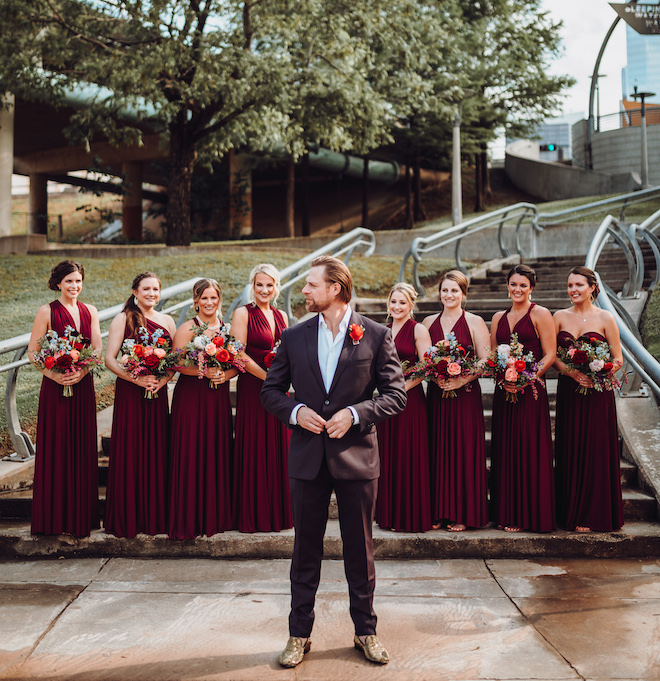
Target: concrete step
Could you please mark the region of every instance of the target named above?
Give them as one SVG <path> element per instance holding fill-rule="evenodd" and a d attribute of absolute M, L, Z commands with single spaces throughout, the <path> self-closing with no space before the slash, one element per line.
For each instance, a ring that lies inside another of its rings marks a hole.
<path fill-rule="evenodd" d="M 374 549 L 376 558 L 382 560 L 398 560 L 460 558 L 538 558 L 542 557 L 587 558 L 660 557 L 660 525 L 641 521 L 630 521 L 618 532 L 588 533 L 583 534 L 558 530 L 548 534 L 523 533 L 506 533 L 493 527 L 456 533 L 439 530 L 418 534 L 386 531 L 374 526 Z M 293 529 L 275 533 L 243 534 L 235 531 L 184 541 L 171 540 L 164 535 L 151 536 L 141 535 L 132 539 L 120 539 L 96 529 L 88 538 L 78 539 L 66 536 L 34 537 L 30 535 L 29 523 L 23 520 L 14 521 L 2 520 L 0 524 L 0 559 L 74 557 L 111 557 L 120 555 L 127 558 L 186 557 L 205 557 L 219 559 L 267 559 L 290 558 L 293 547 Z M 342 544 L 337 520 L 329 520 L 324 543 L 324 558 L 329 559 L 342 559 Z"/>

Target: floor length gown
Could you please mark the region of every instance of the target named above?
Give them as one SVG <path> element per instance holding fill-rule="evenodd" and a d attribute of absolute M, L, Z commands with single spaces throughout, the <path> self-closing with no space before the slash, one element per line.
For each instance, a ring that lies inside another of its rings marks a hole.
<path fill-rule="evenodd" d="M 233 447 L 231 402 L 228 381 L 211 389 L 208 378 L 180 374 L 177 381 L 172 402 L 171 427 L 170 503 L 168 535 L 175 539 L 190 539 L 203 535 L 210 536 L 232 528 L 231 505 L 231 467 Z"/>
<path fill-rule="evenodd" d="M 32 534 L 69 534 L 79 537 L 89 536 L 91 529 L 99 527 L 98 481 L 98 447 L 94 385 L 92 376 L 88 374 L 78 383 L 74 385 L 72 397 L 63 397 L 63 386 L 48 378 L 43 377 L 39 398 L 31 524 Z M 62 336 L 67 326 L 75 327 L 75 322 L 65 307 L 57 300 L 50 303 L 51 313 L 51 328 Z M 80 332 L 87 338 L 91 338 L 91 314 L 85 305 L 78 302 L 80 317 Z"/>
<path fill-rule="evenodd" d="M 585 396 L 579 393 L 578 384 L 569 376 L 560 376 L 558 382 L 557 413 L 555 425 L 555 445 L 557 508 L 558 524 L 572 531 L 577 525 L 599 531 L 618 530 L 624 523 L 620 471 L 620 459 L 615 401 L 613 392 L 591 390 Z M 575 340 L 571 334 L 561 330 L 558 335 L 558 345 L 567 349 Z M 601 334 L 593 332 L 581 335 L 580 339 L 596 337 L 600 340 L 606 340 Z"/>
<path fill-rule="evenodd" d="M 153 535 L 167 532 L 167 477 L 169 453 L 169 410 L 166 386 L 160 389 L 157 398 L 147 400 L 144 396 L 144 388 L 121 378 L 116 379 L 109 463 L 106 508 L 104 523 L 105 531 L 119 537 L 133 537 L 140 533 Z M 158 329 L 163 329 L 163 337 L 170 339 L 168 332 L 161 326 L 147 319 L 147 331 L 151 334 Z"/>
<path fill-rule="evenodd" d="M 424 532 L 431 528 L 431 506 L 429 477 L 428 428 L 426 400 L 421 383 L 407 392 L 407 403 L 403 412 L 377 424 L 378 440 L 381 466 L 375 515 L 375 519 L 379 526 L 385 529 L 413 532 Z M 418 359 L 414 336 L 416 322 L 410 318 L 397 333 L 394 343 L 401 362 L 415 363 Z"/>
<path fill-rule="evenodd" d="M 429 382 L 427 395 L 429 412 L 432 519 L 434 523 L 448 522 L 463 524 L 469 527 L 482 527 L 488 523 L 488 506 L 485 431 L 481 389 L 477 379 L 456 391 L 456 397 L 442 397 L 443 390 L 433 382 Z M 464 312 L 451 329 L 462 347 L 474 346 Z M 439 315 L 429 329 L 433 344 L 445 339 Z"/>
<path fill-rule="evenodd" d="M 514 527 L 537 532 L 551 532 L 555 526 L 555 511 L 553 457 L 548 397 L 545 386 L 536 382 L 538 399 L 534 398 L 533 391 L 528 386 L 523 393 L 517 393 L 518 400 L 515 404 L 505 399 L 506 391 L 497 385 L 494 395 L 492 423 L 491 506 L 492 518 L 498 525 Z M 497 344 L 508 344 L 513 332 L 517 333 L 519 342 L 523 344 L 525 353 L 532 352 L 537 361 L 543 357 L 543 351 L 531 318 L 532 303 L 526 315 L 510 330 L 508 319 L 509 308 L 499 321 L 496 333 Z"/>
<path fill-rule="evenodd" d="M 292 527 L 287 460 L 290 435 L 289 429 L 261 406 L 259 395 L 264 381 L 246 372 L 239 376 L 238 383 L 236 418 L 236 449 L 233 493 L 234 525 L 241 532 L 278 531 Z M 259 307 L 252 303 L 247 305 L 248 321 L 246 353 L 264 369 L 264 359 L 270 352 L 286 327 L 284 318 L 280 311 L 273 308 L 275 327 L 274 336 L 267 319 Z"/>

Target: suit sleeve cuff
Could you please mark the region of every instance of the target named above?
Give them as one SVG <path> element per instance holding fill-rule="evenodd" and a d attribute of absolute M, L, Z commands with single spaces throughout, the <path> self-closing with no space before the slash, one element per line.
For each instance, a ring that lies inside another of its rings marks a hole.
<path fill-rule="evenodd" d="M 297 415 L 300 409 L 305 405 L 301 403 L 297 405 L 296 405 L 292 411 L 290 417 L 289 421 L 292 426 L 298 425 L 297 424 Z"/>
<path fill-rule="evenodd" d="M 360 420 L 359 421 L 359 416 L 356 410 L 353 406 L 347 406 L 347 409 L 352 413 L 353 419 L 353 424 L 355 425 L 359 424 Z"/>

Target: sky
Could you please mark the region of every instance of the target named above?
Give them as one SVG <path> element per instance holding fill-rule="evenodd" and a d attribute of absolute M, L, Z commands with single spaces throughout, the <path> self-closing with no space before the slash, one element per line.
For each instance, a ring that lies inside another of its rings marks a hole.
<path fill-rule="evenodd" d="M 607 0 L 542 0 L 542 9 L 550 14 L 553 19 L 563 21 L 561 32 L 564 50 L 561 58 L 552 62 L 550 69 L 553 73 L 571 74 L 578 82 L 567 93 L 563 107 L 565 113 L 580 112 L 587 116 L 590 84 L 597 56 L 606 34 L 617 15 Z M 607 45 L 599 71 L 604 77 L 600 79 L 600 106 L 601 114 L 614 113 L 618 111 L 618 104 L 621 97 L 621 69 L 626 63 L 625 21 L 620 20 Z"/>

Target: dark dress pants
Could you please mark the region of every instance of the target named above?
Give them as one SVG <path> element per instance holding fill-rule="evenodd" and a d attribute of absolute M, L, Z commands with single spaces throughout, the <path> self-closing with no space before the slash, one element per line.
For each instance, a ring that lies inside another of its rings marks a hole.
<path fill-rule="evenodd" d="M 350 612 L 357 635 L 375 634 L 377 617 L 373 609 L 373 598 L 375 583 L 372 531 L 378 480 L 334 480 L 330 474 L 324 457 L 320 472 L 314 480 L 289 479 L 295 538 L 290 574 L 291 584 L 291 610 L 289 618 L 290 635 L 305 638 L 310 636 L 313 627 L 315 597 L 320 580 L 321 563 L 323 556 L 323 540 L 327 523 L 329 502 L 333 488 L 336 494 L 343 547 L 344 568 L 349 588 Z"/>

